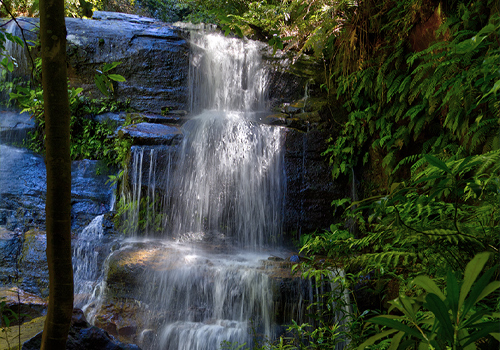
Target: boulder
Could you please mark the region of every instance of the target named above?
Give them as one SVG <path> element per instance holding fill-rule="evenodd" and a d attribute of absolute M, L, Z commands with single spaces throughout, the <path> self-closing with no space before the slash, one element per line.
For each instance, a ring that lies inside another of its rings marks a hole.
<path fill-rule="evenodd" d="M 0 143 L 8 145 L 22 145 L 23 141 L 27 136 L 28 132 L 35 130 L 35 123 L 28 113 L 20 113 L 16 111 L 12 110 L 5 109 L 0 111 Z"/>
<path fill-rule="evenodd" d="M 73 315 L 66 345 L 66 350 L 83 350 L 94 349 L 117 350 L 140 350 L 139 346 L 132 344 L 126 344 L 121 342 L 110 335 L 106 331 L 94 326 L 91 326 L 86 319 L 81 309 L 73 309 Z M 40 349 L 42 336 L 43 332 L 41 330 L 39 333 L 30 339 L 23 343 L 22 350 L 36 350 Z M 41 329 L 43 330 L 43 325 Z"/>
<path fill-rule="evenodd" d="M 25 292 L 44 297 L 48 297 L 48 268 L 46 260 L 46 241 L 45 232 L 36 230 L 31 230 L 24 233 L 17 232 L 13 232 L 2 229 L 2 233 L 0 236 L 0 251 L 4 258 L 0 262 L 0 281 L 4 286 L 11 287 L 17 286 Z"/>
<path fill-rule="evenodd" d="M 5 316 L 8 317 L 10 326 L 16 325 L 44 315 L 47 307 L 47 301 L 39 296 L 26 292 L 16 287 L 8 288 L 2 287 L 0 290 L 0 302 L 5 302 L 4 308 L 1 313 Z M 0 321 L 0 326 L 6 326 L 3 317 Z"/>
<path fill-rule="evenodd" d="M 96 97 L 102 96 L 94 84 L 94 75 L 105 63 L 123 62 L 111 72 L 125 77 L 126 82 L 114 83 L 114 97 L 121 101 L 130 100 L 130 107 L 140 111 L 146 111 L 160 114 L 165 105 L 174 109 L 186 109 L 188 90 L 187 85 L 189 61 L 189 47 L 180 30 L 174 26 L 139 16 L 94 11 L 93 20 L 70 18 L 66 18 L 69 66 L 68 72 L 71 85 L 83 88 L 86 94 Z"/>

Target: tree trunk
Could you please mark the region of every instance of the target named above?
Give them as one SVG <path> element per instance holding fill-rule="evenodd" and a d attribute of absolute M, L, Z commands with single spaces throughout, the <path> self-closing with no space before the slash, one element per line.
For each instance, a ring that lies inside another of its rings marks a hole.
<path fill-rule="evenodd" d="M 42 55 L 42 76 L 46 139 L 45 143 L 46 151 L 47 187 L 46 208 L 47 258 L 49 270 L 49 302 L 42 340 L 41 350 L 65 350 L 73 306 L 73 277 L 71 249 L 71 176 L 70 141 L 70 114 L 67 85 L 66 50 L 66 31 L 64 13 L 64 0 L 40 0 L 40 28 Z"/>

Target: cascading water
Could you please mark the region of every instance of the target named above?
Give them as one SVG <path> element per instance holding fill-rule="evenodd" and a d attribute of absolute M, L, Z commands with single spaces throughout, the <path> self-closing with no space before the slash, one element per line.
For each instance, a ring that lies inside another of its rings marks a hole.
<path fill-rule="evenodd" d="M 251 344 L 251 327 L 265 337 L 274 337 L 277 327 L 273 321 L 273 298 L 271 278 L 263 270 L 262 261 L 273 254 L 269 249 L 281 241 L 285 179 L 282 149 L 282 129 L 256 123 L 255 112 L 265 109 L 266 75 L 260 61 L 260 43 L 227 38 L 215 33 L 205 34 L 193 33 L 190 78 L 192 110 L 200 113 L 183 124 L 184 140 L 175 150 L 175 155 L 168 153 L 165 169 L 156 168 L 157 158 L 166 151 L 153 148 L 134 148 L 132 154 L 132 165 L 128 172 L 131 179 L 130 192 L 122 194 L 122 198 L 129 201 L 131 209 L 127 216 L 127 222 L 133 224 L 140 237 L 152 237 L 145 244 L 162 244 L 160 268 L 145 272 L 134 294 L 138 294 L 151 311 L 150 328 L 156 328 L 153 337 L 142 342 L 143 347 L 150 349 L 218 349 L 223 341 Z M 130 242 L 118 254 L 122 254 L 136 243 Z M 150 213 L 150 208 L 161 208 L 162 214 Z M 162 238 L 158 239 L 157 224 L 161 223 Z"/>
<path fill-rule="evenodd" d="M 183 143 L 167 147 L 133 147 L 131 164 L 128 170 L 129 184 L 120 195 L 120 202 L 125 211 L 123 217 L 124 227 L 132 236 L 107 258 L 105 273 L 109 280 L 103 279 L 95 298 L 87 308 L 87 317 L 96 324 L 105 324 L 99 310 L 109 310 L 110 298 L 134 298 L 143 317 L 127 329 L 137 328 L 140 336 L 136 339 L 145 350 L 218 350 L 224 341 L 252 346 L 254 338 L 273 339 L 282 331 L 280 324 L 289 323 L 294 317 L 299 323 L 305 300 L 310 298 L 308 282 L 281 280 L 275 263 L 267 259 L 271 256 L 286 256 L 286 252 L 280 251 L 286 178 L 284 171 L 283 128 L 259 124 L 259 112 L 266 109 L 266 72 L 260 61 L 260 43 L 229 38 L 213 33 L 193 33 L 190 74 L 191 108 L 198 114 L 187 121 L 182 127 Z M 112 286 L 118 279 L 123 286 L 127 280 L 126 290 Z M 290 265 L 285 263 L 284 269 L 289 273 Z"/>
<path fill-rule="evenodd" d="M 102 246 L 104 234 L 103 227 L 103 221 L 104 215 L 99 215 L 93 219 L 91 223 L 86 227 L 78 237 L 73 250 L 73 266 L 75 286 L 75 294 L 79 296 L 78 303 L 83 305 L 89 300 L 93 291 L 101 276 L 100 275 L 98 259 L 99 259 L 99 247 Z"/>

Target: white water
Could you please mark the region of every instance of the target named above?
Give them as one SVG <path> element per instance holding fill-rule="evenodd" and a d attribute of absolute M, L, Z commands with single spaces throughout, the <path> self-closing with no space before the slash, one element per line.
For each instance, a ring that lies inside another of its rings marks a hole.
<path fill-rule="evenodd" d="M 157 154 L 152 150 L 136 149 L 133 154 L 132 192 L 135 208 L 131 222 L 141 222 L 140 202 L 142 198 L 153 208 L 159 201 L 166 214 L 161 218 L 163 237 L 169 237 L 172 241 L 164 241 L 172 258 L 164 258 L 163 269 L 144 273 L 143 287 L 137 291 L 148 306 L 163 316 L 162 323 L 150 344 L 144 346 L 149 349 L 191 349 L 210 350 L 219 349 L 223 341 L 252 344 L 252 328 L 264 337 L 274 338 L 277 327 L 274 323 L 272 282 L 263 269 L 262 261 L 273 255 L 268 249 L 281 242 L 285 181 L 282 147 L 282 129 L 259 124 L 253 119 L 254 113 L 265 108 L 266 75 L 260 61 L 260 44 L 224 37 L 218 34 L 195 34 L 191 36 L 194 48 L 191 59 L 190 80 L 192 110 L 199 112 L 183 126 L 184 139 L 172 161 L 163 170 L 155 168 Z M 141 231 L 141 235 L 158 236 L 148 223 Z M 143 222 L 155 222 L 154 214 L 142 211 Z M 163 190 L 163 198 L 150 191 L 159 185 Z M 149 189 L 146 197 L 141 188 L 146 181 Z"/>
<path fill-rule="evenodd" d="M 74 284 L 75 295 L 78 295 L 77 304 L 83 305 L 90 300 L 95 286 L 99 283 L 101 276 L 100 264 L 98 263 L 99 251 L 102 247 L 103 243 L 104 232 L 102 226 L 104 215 L 99 215 L 93 219 L 91 223 L 80 233 L 73 247 L 73 267 L 75 286 Z"/>
<path fill-rule="evenodd" d="M 126 232 L 132 237 L 121 242 L 121 247 L 107 258 L 105 274 L 122 266 L 135 278 L 131 293 L 146 316 L 137 322 L 140 335 L 136 340 L 144 350 L 219 350 L 223 341 L 251 347 L 255 339 L 273 339 L 283 331 L 280 324 L 291 323 L 292 318 L 300 322 L 307 299 L 313 300 L 313 288 L 302 281 L 291 282 L 272 275 L 279 265 L 268 261 L 269 256 L 287 256 L 280 250 L 286 178 L 283 155 L 283 129 L 257 123 L 256 113 L 266 109 L 266 73 L 260 61 L 260 44 L 229 38 L 216 34 L 195 33 L 192 37 L 194 49 L 191 57 L 190 80 L 192 110 L 198 113 L 183 125 L 183 144 L 171 147 L 133 147 L 128 186 L 120 195 L 120 200 L 127 209 L 123 216 Z M 114 292 L 122 293 L 122 289 L 111 286 L 115 281 L 102 280 L 87 311 L 87 317 L 94 322 L 98 319 L 99 309 L 107 309 L 112 302 Z M 288 291 L 286 296 L 280 293 L 282 288 Z"/>

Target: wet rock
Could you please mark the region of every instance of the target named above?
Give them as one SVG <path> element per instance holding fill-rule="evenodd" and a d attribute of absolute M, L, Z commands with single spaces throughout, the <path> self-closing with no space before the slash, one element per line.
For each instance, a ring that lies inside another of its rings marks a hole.
<path fill-rule="evenodd" d="M 48 267 L 46 259 L 46 236 L 44 231 L 30 230 L 23 234 L 21 255 L 18 256 L 19 262 L 18 267 L 19 271 L 17 283 L 14 279 L 11 283 L 16 283 L 20 286 L 20 288 L 30 293 L 41 296 L 45 298 L 48 297 L 48 284 L 49 282 Z M 15 265 L 10 267 L 15 269 Z"/>
<path fill-rule="evenodd" d="M 92 15 L 92 19 L 97 20 L 109 20 L 124 21 L 132 23 L 144 24 L 145 25 L 154 24 L 158 21 L 152 18 L 144 17 L 132 14 L 121 13 L 117 12 L 99 11 L 94 11 Z"/>
<path fill-rule="evenodd" d="M 285 167 L 287 175 L 287 188 L 285 208 L 285 232 L 297 234 L 308 233 L 320 229 L 329 227 L 333 219 L 333 209 L 330 202 L 335 198 L 349 197 L 349 190 L 340 181 L 336 182 L 332 180 L 330 167 L 327 158 L 321 155 L 327 148 L 325 141 L 329 135 L 327 131 L 320 131 L 314 128 L 308 132 L 292 129 L 286 129 L 285 152 Z"/>
<path fill-rule="evenodd" d="M 107 126 L 112 130 L 116 130 L 124 125 L 126 121 L 127 113 L 125 112 L 117 112 L 119 113 L 111 112 L 107 112 L 102 114 L 96 115 L 93 119 L 98 122 Z"/>
<path fill-rule="evenodd" d="M 170 113 L 166 115 L 144 115 L 143 120 L 149 123 L 162 124 L 179 124 L 185 121 L 185 119 L 183 115 Z"/>
<path fill-rule="evenodd" d="M 3 311 L 3 315 L 9 318 L 10 326 L 19 324 L 44 315 L 47 307 L 47 301 L 39 296 L 26 292 L 16 287 L 8 288 L 2 287 L 4 288 L 0 288 L 0 301 L 4 301 L 6 303 L 5 308 Z M 0 321 L 0 326 L 6 326 L 3 317 Z M 16 314 L 16 317 L 12 316 L 9 310 Z"/>
<path fill-rule="evenodd" d="M 97 309 L 93 310 L 94 305 L 89 305 L 88 309 L 92 310 L 94 324 L 95 326 L 105 330 L 110 334 L 125 342 L 137 342 L 138 334 L 138 330 L 143 329 L 144 325 L 143 323 L 147 318 L 147 310 L 139 303 L 133 299 L 120 299 L 115 298 L 111 299 L 108 299 L 106 304 L 99 305 Z"/>
<path fill-rule="evenodd" d="M 94 11 L 93 20 L 66 18 L 68 45 L 67 49 L 70 67 L 68 71 L 71 84 L 83 88 L 86 93 L 96 97 L 102 96 L 93 83 L 96 69 L 101 69 L 104 63 L 123 62 L 111 72 L 126 77 L 126 82 L 114 83 L 114 97 L 121 101 L 130 100 L 130 106 L 137 110 L 160 114 L 163 106 L 167 103 L 175 109 L 186 109 L 188 92 L 187 88 L 189 49 L 179 29 L 170 25 L 139 16 Z"/>
<path fill-rule="evenodd" d="M 94 326 L 92 326 L 87 322 L 81 309 L 74 309 L 73 315 L 66 345 L 66 350 L 82 350 L 95 349 L 118 350 L 140 350 L 139 346 L 132 344 L 125 344 L 116 339 L 108 334 L 106 331 Z M 36 350 L 40 349 L 42 336 L 43 332 L 39 332 L 36 336 L 23 343 L 22 350 Z"/>
<path fill-rule="evenodd" d="M 19 230 L 24 231 L 34 228 L 44 229 L 45 224 L 46 171 L 43 157 L 27 150 L 0 144 L 0 224 L 10 231 Z M 72 163 L 72 229 L 78 231 L 87 225 L 95 216 L 109 211 L 112 194 L 112 188 L 107 184 L 108 174 L 115 173 L 114 169 L 107 168 L 104 164 L 97 161 L 84 160 Z"/>
<path fill-rule="evenodd" d="M 264 118 L 263 122 L 270 125 L 279 125 L 283 126 L 286 125 L 287 121 L 286 120 L 288 116 L 289 115 L 282 113 L 278 113 L 280 114 L 275 114 L 267 116 Z"/>
<path fill-rule="evenodd" d="M 10 145 L 21 145 L 23 141 L 27 136 L 27 134 L 35 129 L 35 124 L 33 120 L 28 113 L 18 113 L 17 111 L 9 110 L 0 110 L 0 143 Z"/>
<path fill-rule="evenodd" d="M 121 137 L 132 137 L 134 144 L 149 145 L 172 145 L 179 144 L 182 139 L 182 133 L 178 127 L 174 126 L 160 124 L 146 123 L 140 123 L 124 127 L 117 133 Z"/>

